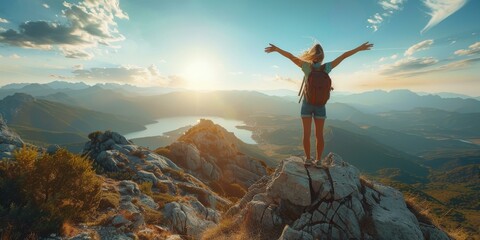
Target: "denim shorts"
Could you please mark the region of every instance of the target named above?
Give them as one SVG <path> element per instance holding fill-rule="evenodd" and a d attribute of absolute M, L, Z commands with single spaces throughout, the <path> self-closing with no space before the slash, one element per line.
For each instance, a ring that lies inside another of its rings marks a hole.
<path fill-rule="evenodd" d="M 326 109 L 324 105 L 322 106 L 318 106 L 312 105 L 306 102 L 306 100 L 304 100 L 302 101 L 301 112 L 301 117 L 312 117 L 312 116 L 317 119 L 326 119 Z"/>

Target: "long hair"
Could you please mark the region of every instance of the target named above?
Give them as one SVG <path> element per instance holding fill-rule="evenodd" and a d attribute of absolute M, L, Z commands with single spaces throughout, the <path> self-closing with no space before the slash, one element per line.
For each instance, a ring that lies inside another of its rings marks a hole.
<path fill-rule="evenodd" d="M 306 62 L 313 63 L 314 60 L 316 59 L 320 60 L 318 62 L 322 63 L 324 59 L 324 54 L 323 49 L 320 44 L 316 43 L 309 49 L 303 52 L 299 57 L 302 60 Z"/>

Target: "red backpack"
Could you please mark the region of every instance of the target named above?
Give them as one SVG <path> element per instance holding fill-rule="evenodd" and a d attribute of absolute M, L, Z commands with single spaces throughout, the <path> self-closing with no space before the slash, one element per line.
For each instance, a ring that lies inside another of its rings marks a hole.
<path fill-rule="evenodd" d="M 331 82 L 331 79 L 328 74 L 324 71 L 325 67 L 324 63 L 319 69 L 315 69 L 311 64 L 311 71 L 306 81 L 304 80 L 302 83 L 302 85 L 298 95 L 302 94 L 299 101 L 299 103 L 304 95 L 307 103 L 317 106 L 322 106 L 326 104 L 330 96 L 330 91 L 333 90 Z M 304 84 L 305 84 L 305 88 L 303 89 Z"/>

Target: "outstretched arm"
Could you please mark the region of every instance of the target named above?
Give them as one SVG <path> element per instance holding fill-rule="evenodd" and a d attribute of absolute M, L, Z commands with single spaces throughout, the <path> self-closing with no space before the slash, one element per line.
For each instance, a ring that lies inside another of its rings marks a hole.
<path fill-rule="evenodd" d="M 332 64 L 332 69 L 336 67 L 341 62 L 345 59 L 351 56 L 360 51 L 366 50 L 370 50 L 373 46 L 374 45 L 368 42 L 366 42 L 356 48 L 351 50 L 344 53 L 333 61 Z"/>
<path fill-rule="evenodd" d="M 267 53 L 276 52 L 280 53 L 280 54 L 289 59 L 298 66 L 301 67 L 303 62 L 303 61 L 296 57 L 292 54 L 288 52 L 283 50 L 272 44 L 268 44 L 271 46 L 265 48 L 265 52 Z"/>

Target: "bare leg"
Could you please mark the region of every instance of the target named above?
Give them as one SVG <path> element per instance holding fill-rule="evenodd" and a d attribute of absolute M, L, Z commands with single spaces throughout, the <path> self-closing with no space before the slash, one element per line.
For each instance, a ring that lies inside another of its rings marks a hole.
<path fill-rule="evenodd" d="M 322 155 L 324 148 L 324 144 L 323 131 L 325 119 L 315 119 L 317 118 L 314 119 L 315 127 L 316 147 L 316 158 L 317 160 L 321 160 Z"/>
<path fill-rule="evenodd" d="M 312 119 L 311 117 L 302 117 L 303 131 L 303 143 L 305 155 L 309 160 L 311 158 L 310 149 L 310 135 L 311 131 Z"/>

